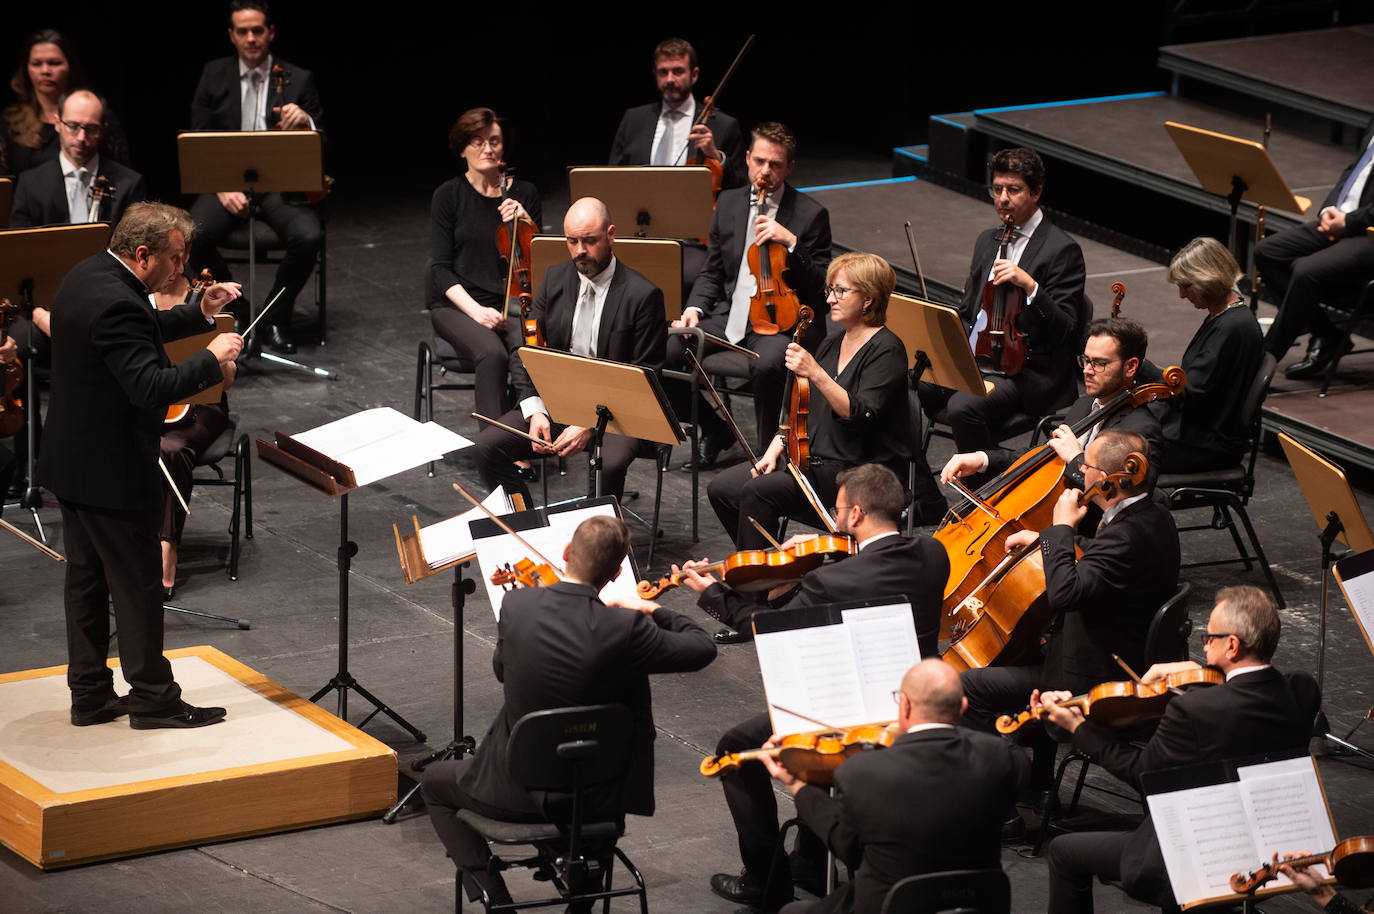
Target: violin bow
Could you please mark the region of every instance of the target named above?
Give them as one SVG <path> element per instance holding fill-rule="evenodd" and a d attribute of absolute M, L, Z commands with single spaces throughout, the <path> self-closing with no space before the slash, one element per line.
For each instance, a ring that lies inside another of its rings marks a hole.
<path fill-rule="evenodd" d="M 454 482 L 452 487 L 474 505 L 480 509 L 501 529 L 522 545 L 541 561 L 551 567 L 562 577 L 566 576 L 565 572 L 558 564 L 551 561 L 466 489 L 461 483 Z"/>
<path fill-rule="evenodd" d="M 541 445 L 548 446 L 550 443 L 537 438 L 523 431 L 501 422 L 487 417 L 477 412 L 472 412 L 470 416 L 479 421 L 496 427 L 537 444 Z"/>
<path fill-rule="evenodd" d="M 755 35 L 751 34 L 746 40 L 729 67 L 717 85 L 715 91 L 705 99 L 702 111 L 694 121 L 694 125 L 707 123 L 723 90 L 747 52 L 755 42 Z M 674 164 L 679 165 L 683 163 L 691 148 L 691 141 L 689 140 L 675 160 Z"/>
<path fill-rule="evenodd" d="M 753 516 L 748 516 L 747 519 L 775 550 L 782 551 L 783 547 Z"/>
<path fill-rule="evenodd" d="M 928 300 L 928 296 L 926 284 L 920 262 L 912 228 L 910 221 L 905 221 L 904 226 L 906 235 L 909 245 L 918 278 L 921 284 L 922 298 Z"/>
<path fill-rule="evenodd" d="M 0 518 L 0 529 L 6 530 L 48 557 L 59 563 L 67 561 L 62 555 L 40 541 L 34 538 L 8 522 Z"/>
<path fill-rule="evenodd" d="M 708 401 L 726 423 L 732 434 L 747 456 L 754 471 L 758 474 L 758 457 L 742 434 L 712 383 L 690 348 L 684 348 L 684 354 L 693 371 L 704 386 Z"/>
<path fill-rule="evenodd" d="M 820 499 L 810 482 L 789 460 L 787 466 L 789 471 L 798 485 L 806 499 L 822 520 L 831 534 L 840 534 L 833 519 L 829 513 L 820 503 Z"/>
<path fill-rule="evenodd" d="M 777 704 L 771 704 L 772 708 L 785 714 L 807 721 L 827 730 L 840 731 L 851 729 L 833 726 L 804 714 L 789 709 Z"/>

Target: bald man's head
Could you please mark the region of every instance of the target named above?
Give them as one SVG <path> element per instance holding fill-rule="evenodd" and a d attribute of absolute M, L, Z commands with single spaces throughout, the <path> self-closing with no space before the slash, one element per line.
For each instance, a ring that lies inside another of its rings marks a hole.
<path fill-rule="evenodd" d="M 564 219 L 564 229 L 570 257 L 579 273 L 591 277 L 601 273 L 611 262 L 614 239 L 614 227 L 609 210 L 601 200 L 591 197 L 577 199 L 570 207 Z"/>
<path fill-rule="evenodd" d="M 60 147 L 69 161 L 78 166 L 85 166 L 97 153 L 104 125 L 103 105 L 99 97 L 87 90 L 77 90 L 59 98 L 59 116 L 57 130 Z"/>
<path fill-rule="evenodd" d="M 901 690 L 906 697 L 910 708 L 909 721 L 902 721 L 907 726 L 922 723 L 958 724 L 964 705 L 964 696 L 959 676 L 952 666 L 939 659 L 927 659 L 911 667 L 904 676 L 901 685 Z"/>

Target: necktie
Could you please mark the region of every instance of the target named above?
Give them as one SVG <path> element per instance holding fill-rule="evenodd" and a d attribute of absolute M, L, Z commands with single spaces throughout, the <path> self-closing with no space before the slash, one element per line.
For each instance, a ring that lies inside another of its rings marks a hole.
<path fill-rule="evenodd" d="M 749 249 L 757 242 L 755 221 L 757 211 L 756 198 L 752 197 L 746 217 L 746 236 L 735 289 L 731 301 L 731 307 L 727 321 L 726 336 L 729 341 L 737 343 L 744 339 L 748 322 L 750 301 L 757 288 L 757 280 L 749 269 L 748 258 Z"/>
<path fill-rule="evenodd" d="M 70 223 L 75 224 L 83 224 L 88 221 L 89 211 L 89 199 L 90 171 L 85 168 L 79 168 L 75 173 L 75 178 L 69 202 Z"/>
<path fill-rule="evenodd" d="M 596 290 L 592 283 L 584 280 L 581 284 L 581 291 L 574 315 L 572 335 L 571 351 L 576 355 L 591 357 L 595 355 L 594 350 L 593 332 Z"/>
<path fill-rule="evenodd" d="M 262 75 L 259 71 L 254 70 L 249 73 L 249 83 L 243 99 L 241 114 L 241 130 L 248 131 L 257 130 L 260 87 Z"/>
<path fill-rule="evenodd" d="M 1362 177 L 1366 178 L 1371 158 L 1374 157 L 1374 139 L 1372 139 L 1355 165 L 1340 192 L 1335 199 L 1337 208 L 1341 208 L 1346 199 L 1356 187 Z M 1362 192 L 1351 202 L 1356 206 L 1358 206 Z"/>
<path fill-rule="evenodd" d="M 666 166 L 675 164 L 676 156 L 674 150 L 675 144 L 673 140 L 677 122 L 684 116 L 682 111 L 674 109 L 667 109 L 662 113 L 663 129 L 657 143 L 652 153 L 650 164 L 656 166 Z"/>

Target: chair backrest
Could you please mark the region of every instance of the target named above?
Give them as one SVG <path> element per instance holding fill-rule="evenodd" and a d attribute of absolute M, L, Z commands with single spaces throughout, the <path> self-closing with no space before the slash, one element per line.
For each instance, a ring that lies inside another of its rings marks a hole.
<path fill-rule="evenodd" d="M 511 774 L 525 789 L 535 791 L 566 792 L 619 778 L 628 766 L 633 728 L 631 713 L 624 705 L 602 705 L 558 708 L 532 712 L 521 717 L 512 729 L 508 751 Z"/>
<path fill-rule="evenodd" d="M 1256 462 L 1261 436 L 1261 408 L 1277 368 L 1277 358 L 1271 353 L 1265 352 L 1245 399 L 1243 407 L 1243 424 L 1249 437 L 1249 453 L 1245 463 L 1246 479 L 1241 495 L 1246 503 L 1253 492 L 1254 482 L 1254 467 Z"/>
<path fill-rule="evenodd" d="M 1160 606 L 1150 622 L 1145 643 L 1145 660 L 1147 665 L 1189 659 L 1188 642 L 1193 627 L 1189 616 L 1188 597 L 1191 589 L 1189 582 L 1182 582 L 1176 592 Z"/>
<path fill-rule="evenodd" d="M 1007 914 L 1010 910 L 1010 889 L 1008 877 L 1000 868 L 988 868 L 939 872 L 908 877 L 892 885 L 883 903 L 880 914 Z"/>

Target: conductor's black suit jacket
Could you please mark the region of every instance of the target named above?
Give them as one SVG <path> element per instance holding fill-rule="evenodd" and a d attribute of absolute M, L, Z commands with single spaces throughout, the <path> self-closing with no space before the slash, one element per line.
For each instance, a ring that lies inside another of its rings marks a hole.
<path fill-rule="evenodd" d="M 173 367 L 168 361 L 162 343 L 212 329 L 197 306 L 184 305 L 165 311 L 155 311 L 139 278 L 109 252 L 102 251 L 81 262 L 67 274 L 52 302 L 52 388 L 38 468 L 40 482 L 61 499 L 87 506 L 121 510 L 154 510 L 163 500 L 163 478 L 158 468 L 159 444 L 168 405 L 222 380 L 218 360 L 206 349 Z"/>
<path fill-rule="evenodd" d="M 17 181 L 9 226 L 16 229 L 70 223 L 70 212 L 60 159 L 55 159 L 22 173 Z M 101 202 L 97 220 L 116 225 L 130 203 L 147 200 L 147 192 L 143 177 L 133 170 L 102 156 L 97 169 L 97 177 L 104 175 L 115 189 L 112 197 Z"/>

